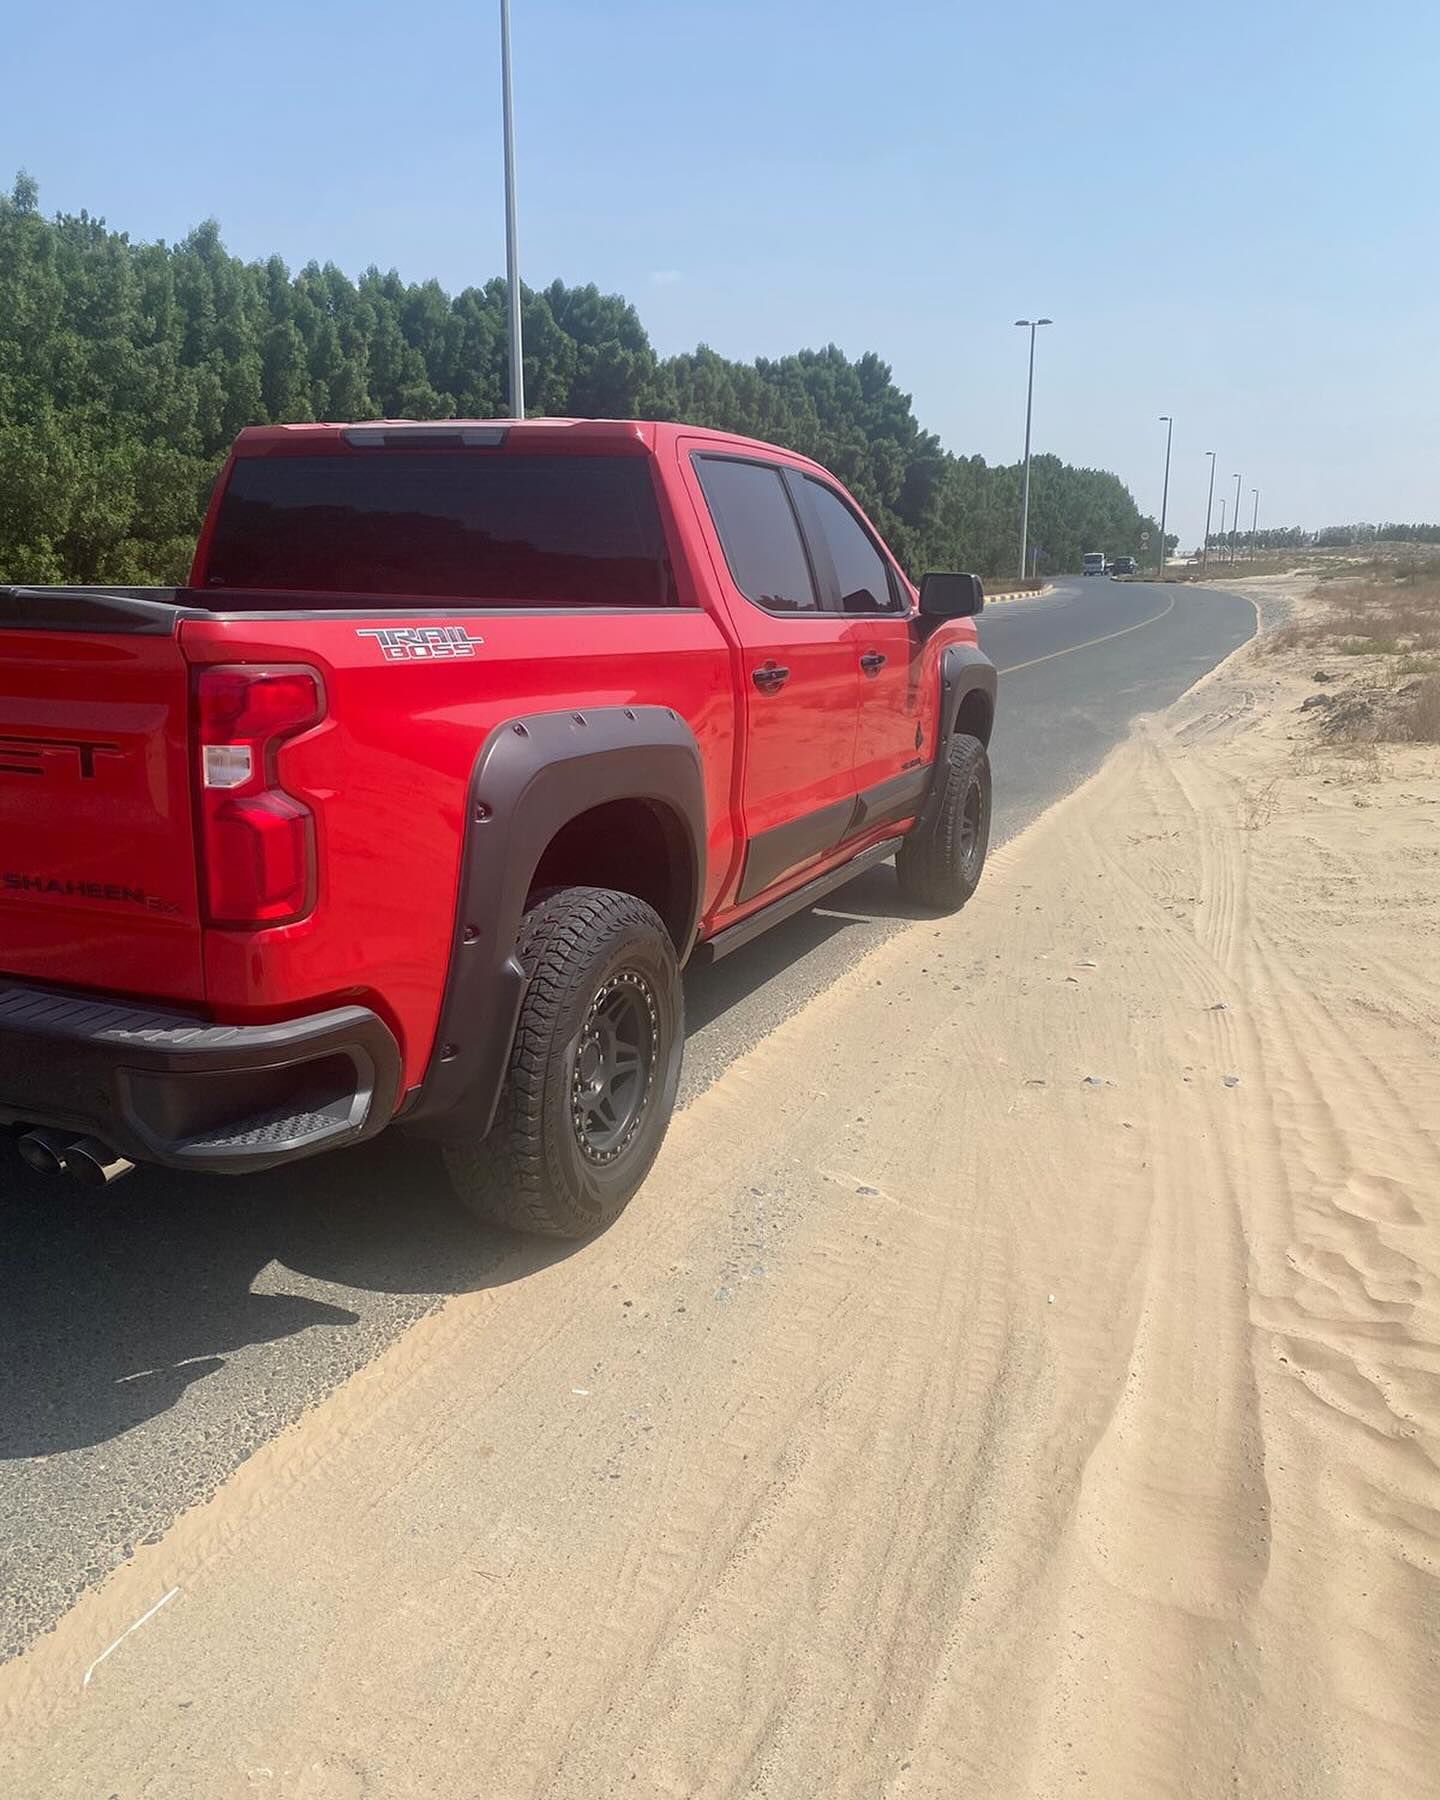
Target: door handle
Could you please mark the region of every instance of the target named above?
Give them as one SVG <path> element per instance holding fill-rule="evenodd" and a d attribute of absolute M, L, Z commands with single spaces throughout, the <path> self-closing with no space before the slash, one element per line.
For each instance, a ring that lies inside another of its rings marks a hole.
<path fill-rule="evenodd" d="M 883 653 L 871 651 L 861 656 L 859 660 L 861 669 L 868 675 L 872 676 L 877 675 L 884 666 L 887 659 Z"/>
<path fill-rule="evenodd" d="M 789 678 L 790 670 L 771 661 L 752 670 L 752 679 L 756 687 L 766 694 L 778 691 Z"/>

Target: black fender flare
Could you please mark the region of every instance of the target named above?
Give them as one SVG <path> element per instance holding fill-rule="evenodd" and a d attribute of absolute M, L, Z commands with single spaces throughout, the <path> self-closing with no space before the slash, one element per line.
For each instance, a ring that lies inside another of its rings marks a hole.
<path fill-rule="evenodd" d="M 962 704 L 971 695 L 979 691 L 987 697 L 992 722 L 998 686 L 998 673 L 992 661 L 975 645 L 959 643 L 949 645 L 942 651 L 939 665 L 940 699 L 937 738 L 937 758 L 952 733 Z"/>
<path fill-rule="evenodd" d="M 705 879 L 706 813 L 701 755 L 691 728 L 670 708 L 636 705 L 533 714 L 507 721 L 491 730 L 475 759 L 469 781 L 452 944 L 437 1028 L 425 1077 L 405 1121 L 428 1126 L 428 1135 L 483 1134 L 491 1125 L 507 1068 L 528 978 L 514 953 L 527 896 L 544 852 L 562 827 L 596 806 L 619 800 L 644 800 L 673 815 L 686 858 L 684 917 L 670 923 L 682 963 L 694 942 Z"/>
<path fill-rule="evenodd" d="M 982 694 L 988 702 L 988 716 L 992 726 L 998 687 L 998 672 L 994 664 L 975 644 L 955 643 L 945 647 L 940 655 L 938 672 L 940 689 L 935 742 L 935 755 L 927 798 L 914 828 L 917 832 L 928 824 L 939 796 L 943 793 L 948 743 L 963 705 L 973 694 Z M 988 746 L 989 726 L 983 737 Z"/>

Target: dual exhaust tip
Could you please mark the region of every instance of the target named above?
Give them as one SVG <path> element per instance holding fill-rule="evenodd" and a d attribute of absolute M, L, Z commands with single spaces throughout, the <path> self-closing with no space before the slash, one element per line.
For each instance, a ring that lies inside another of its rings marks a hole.
<path fill-rule="evenodd" d="M 18 1141 L 19 1155 L 34 1172 L 46 1175 L 69 1175 L 85 1186 L 96 1188 L 107 1186 L 132 1171 L 135 1165 L 94 1137 L 71 1138 L 68 1134 L 42 1129 L 25 1132 Z"/>

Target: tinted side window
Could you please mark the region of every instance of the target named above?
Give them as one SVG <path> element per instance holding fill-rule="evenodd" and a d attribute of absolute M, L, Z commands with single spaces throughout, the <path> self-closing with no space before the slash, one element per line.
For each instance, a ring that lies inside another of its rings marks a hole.
<path fill-rule="evenodd" d="M 674 602 L 673 581 L 650 470 L 641 457 L 509 453 L 500 451 L 408 452 L 385 449 L 309 455 L 242 457 L 235 462 L 220 507 L 209 557 L 208 585 L 215 589 L 285 590 L 395 597 L 412 606 L 437 597 L 493 606 L 658 606 Z"/>
<path fill-rule="evenodd" d="M 697 457 L 694 464 L 734 581 L 744 596 L 772 612 L 818 611 L 819 599 L 794 513 L 779 470 L 773 466 L 709 457 Z"/>
<path fill-rule="evenodd" d="M 884 558 L 850 509 L 833 490 L 807 476 L 808 492 L 837 574 L 842 611 L 848 614 L 896 611 L 900 609 Z"/>

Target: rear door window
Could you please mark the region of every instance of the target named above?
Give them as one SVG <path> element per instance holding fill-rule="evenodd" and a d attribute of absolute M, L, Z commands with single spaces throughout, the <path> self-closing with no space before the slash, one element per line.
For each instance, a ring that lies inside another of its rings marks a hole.
<path fill-rule="evenodd" d="M 640 457 L 512 454 L 501 452 L 411 452 L 388 450 L 238 458 L 233 465 L 208 555 L 208 589 L 337 594 L 506 606 L 654 607 L 676 603 L 674 582 L 648 461 Z"/>
<path fill-rule="evenodd" d="M 819 611 L 821 602 L 795 515 L 780 468 L 772 465 L 714 456 L 698 456 L 693 460 L 733 581 L 744 596 L 765 610 L 778 613 Z"/>

